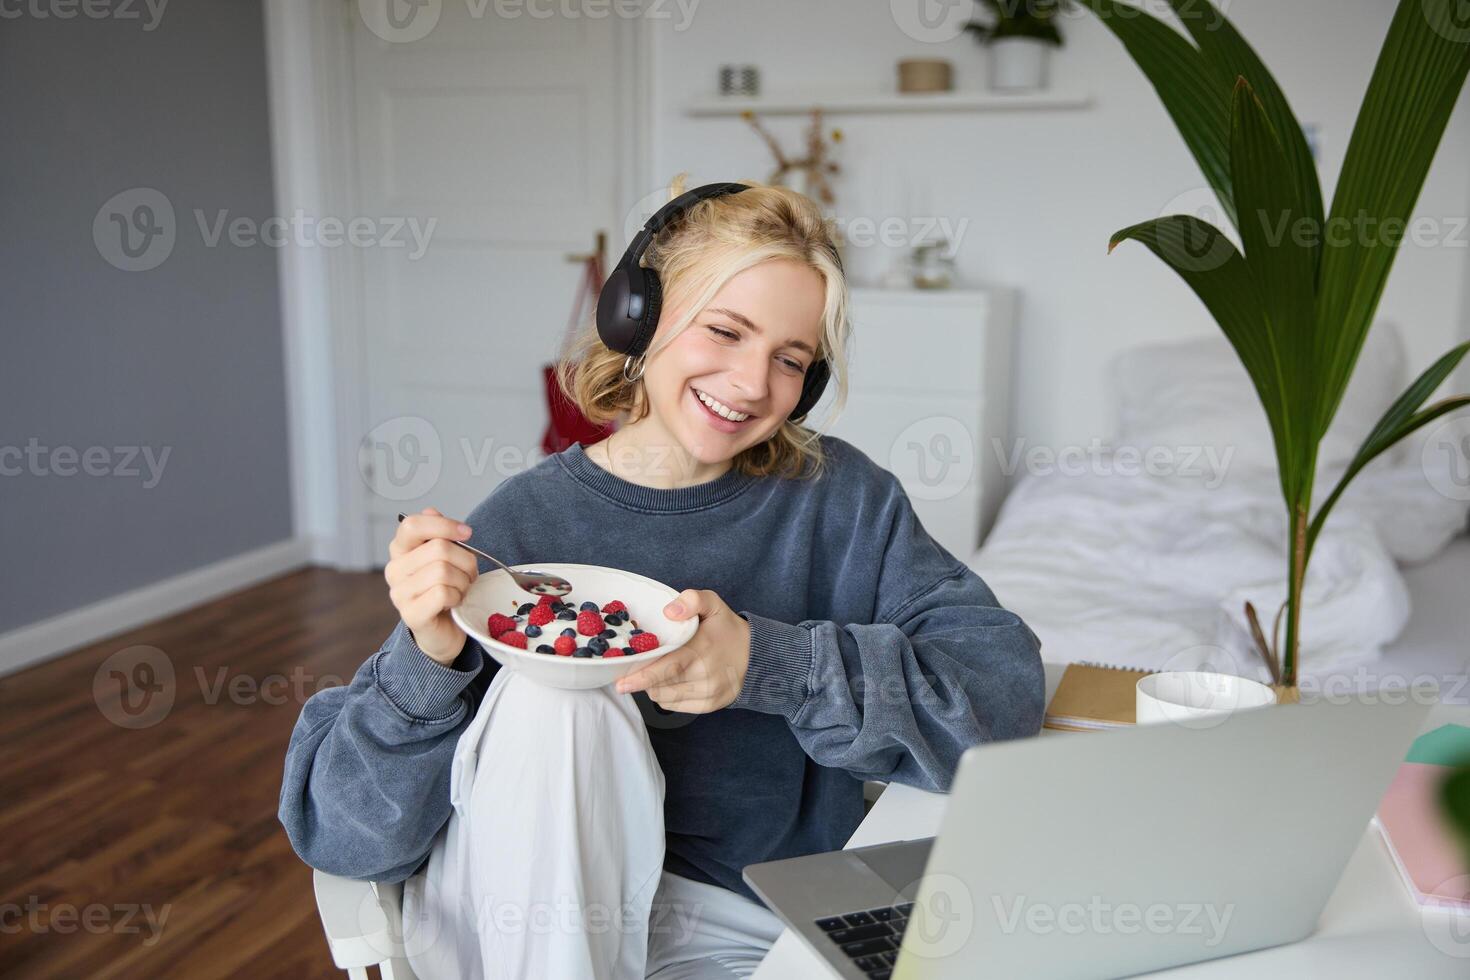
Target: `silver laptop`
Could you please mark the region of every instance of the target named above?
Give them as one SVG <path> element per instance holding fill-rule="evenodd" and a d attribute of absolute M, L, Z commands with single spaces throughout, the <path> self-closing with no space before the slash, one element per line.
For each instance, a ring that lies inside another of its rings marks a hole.
<path fill-rule="evenodd" d="M 1310 934 L 1399 764 L 1426 720 L 1429 707 L 1405 696 L 1402 703 L 1313 703 L 1239 711 L 1206 728 L 1161 724 L 1105 733 L 1064 735 L 971 747 L 960 761 L 937 837 L 749 865 L 742 877 L 818 956 L 845 978 L 1116 977 L 1292 942 Z"/>

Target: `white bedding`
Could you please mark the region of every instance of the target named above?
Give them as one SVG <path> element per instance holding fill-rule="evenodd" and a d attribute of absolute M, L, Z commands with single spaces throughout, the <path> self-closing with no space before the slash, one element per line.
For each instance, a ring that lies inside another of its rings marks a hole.
<path fill-rule="evenodd" d="M 969 563 L 1007 606 L 1022 616 L 1041 638 L 1043 658 L 1055 662 L 1089 660 L 1155 669 L 1181 669 L 1203 665 L 1264 679 L 1268 672 L 1250 642 L 1243 602 L 1252 601 L 1267 631 L 1286 594 L 1285 515 L 1277 481 L 1270 474 L 1255 470 L 1231 474 L 1222 482 L 1174 476 L 1104 474 L 1023 476 L 1007 499 L 986 542 Z M 1406 464 L 1384 458 L 1365 470 L 1340 502 L 1317 541 L 1306 583 L 1299 672 L 1304 679 L 1338 673 L 1374 659 L 1401 633 L 1410 615 L 1410 597 L 1397 561 L 1421 562 L 1439 553 L 1465 526 L 1468 505 L 1441 495 L 1428 485 L 1418 459 Z"/>

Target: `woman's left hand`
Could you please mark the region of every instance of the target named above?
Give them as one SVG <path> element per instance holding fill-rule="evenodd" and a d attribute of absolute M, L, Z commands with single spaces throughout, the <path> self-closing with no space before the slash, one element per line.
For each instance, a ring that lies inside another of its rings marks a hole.
<path fill-rule="evenodd" d="M 708 713 L 729 705 L 742 690 L 750 655 L 750 628 L 748 622 L 737 614 L 712 590 L 685 589 L 663 611 L 669 619 L 678 621 L 697 615 L 701 621 L 698 629 L 688 643 L 654 662 L 621 678 L 615 687 L 620 694 L 645 690 L 650 698 L 666 710 L 690 713 Z"/>

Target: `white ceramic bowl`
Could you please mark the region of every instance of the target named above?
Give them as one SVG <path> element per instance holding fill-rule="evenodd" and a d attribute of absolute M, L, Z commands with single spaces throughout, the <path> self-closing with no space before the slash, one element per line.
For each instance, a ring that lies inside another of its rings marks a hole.
<path fill-rule="evenodd" d="M 653 579 L 618 569 L 576 563 L 541 563 L 510 566 L 519 571 L 540 571 L 561 576 L 571 582 L 574 590 L 562 599 L 576 605 L 589 600 L 602 604 L 620 598 L 643 630 L 655 633 L 662 645 L 644 653 L 612 658 L 576 658 L 534 652 L 534 647 L 525 651 L 493 639 L 485 632 L 491 612 L 512 613 L 511 603 L 536 602 L 537 598 L 519 588 L 502 568 L 481 574 L 469 590 L 463 603 L 450 611 L 454 621 L 504 667 L 521 672 L 545 686 L 568 689 L 586 689 L 604 686 L 686 644 L 698 629 L 697 617 L 675 622 L 664 617 L 662 610 L 679 592 Z"/>

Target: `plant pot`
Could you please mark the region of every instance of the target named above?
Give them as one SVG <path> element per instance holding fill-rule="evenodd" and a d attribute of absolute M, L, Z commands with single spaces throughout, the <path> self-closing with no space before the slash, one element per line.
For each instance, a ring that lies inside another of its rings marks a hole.
<path fill-rule="evenodd" d="M 1299 686 L 1293 685 L 1280 685 L 1272 684 L 1271 687 L 1276 696 L 1277 704 L 1291 704 L 1300 703 L 1301 697 Z"/>
<path fill-rule="evenodd" d="M 1043 90 L 1048 84 L 1050 49 L 1052 45 L 1045 41 L 1021 37 L 998 38 L 989 45 L 989 81 L 991 90 L 1002 92 L 1025 92 Z"/>

